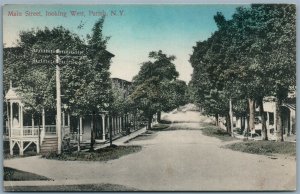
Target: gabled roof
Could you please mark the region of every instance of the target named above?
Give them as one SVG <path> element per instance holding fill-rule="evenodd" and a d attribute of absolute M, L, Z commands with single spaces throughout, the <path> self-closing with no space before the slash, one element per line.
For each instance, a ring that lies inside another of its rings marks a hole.
<path fill-rule="evenodd" d="M 5 97 L 6 100 L 21 100 L 21 97 L 16 93 L 15 88 L 10 88 L 6 94 Z"/>

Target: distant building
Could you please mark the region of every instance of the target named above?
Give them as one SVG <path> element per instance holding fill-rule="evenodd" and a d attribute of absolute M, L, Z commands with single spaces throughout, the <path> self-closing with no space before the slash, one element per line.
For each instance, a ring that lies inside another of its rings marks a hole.
<path fill-rule="evenodd" d="M 282 122 L 283 134 L 285 140 L 294 141 L 296 141 L 296 95 L 295 93 L 293 94 L 288 94 L 290 95 L 288 96 L 293 98 L 288 98 L 282 105 L 280 109 Z M 263 102 L 265 118 L 266 118 L 266 125 L 269 139 L 274 140 L 277 138 L 276 133 L 277 130 L 276 125 L 276 106 L 275 97 L 266 97 Z M 257 106 L 255 114 L 255 132 L 261 135 L 262 131 L 261 132 L 262 129 L 261 116 L 259 116 L 259 109 Z M 241 128 L 241 119 L 239 118 L 235 118 L 234 120 L 234 124 L 236 128 Z M 247 128 L 247 121 L 245 121 L 245 128 Z"/>
<path fill-rule="evenodd" d="M 112 84 L 112 88 L 116 88 L 120 91 L 122 92 L 124 98 L 128 97 L 129 94 L 132 87 L 132 82 L 118 78 L 111 78 Z"/>

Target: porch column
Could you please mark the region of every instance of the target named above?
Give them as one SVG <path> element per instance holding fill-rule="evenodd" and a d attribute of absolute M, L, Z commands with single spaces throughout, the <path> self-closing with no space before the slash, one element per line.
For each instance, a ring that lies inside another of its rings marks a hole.
<path fill-rule="evenodd" d="M 13 127 L 13 102 L 10 102 L 10 129 L 12 130 Z M 11 134 L 12 132 L 11 130 Z"/>
<path fill-rule="evenodd" d="M 68 114 L 68 125 L 70 128 L 70 114 Z"/>
<path fill-rule="evenodd" d="M 13 155 L 13 142 L 10 138 L 9 140 L 10 144 L 10 155 Z"/>
<path fill-rule="evenodd" d="M 24 147 L 23 140 L 20 140 L 19 154 L 21 156 L 23 156 L 24 152 Z"/>
<path fill-rule="evenodd" d="M 82 133 L 83 129 L 82 131 L 83 127 L 82 116 L 80 116 L 79 128 L 78 135 L 80 141 L 82 141 Z"/>
<path fill-rule="evenodd" d="M 62 137 L 66 136 L 65 135 L 65 114 L 66 113 L 62 112 L 62 130 L 63 128 L 62 133 Z"/>
<path fill-rule="evenodd" d="M 40 151 L 40 145 L 38 139 L 37 141 L 37 145 L 36 143 L 37 147 L 37 152 L 39 155 Z"/>
<path fill-rule="evenodd" d="M 23 132 L 23 107 L 24 106 L 20 105 L 20 113 L 19 118 L 20 122 L 19 120 L 20 126 Z"/>
<path fill-rule="evenodd" d="M 122 117 L 119 117 L 119 128 L 121 134 L 122 131 Z"/>
<path fill-rule="evenodd" d="M 115 133 L 118 134 L 119 133 L 118 124 L 118 116 L 115 116 Z"/>
<path fill-rule="evenodd" d="M 122 117 L 118 116 L 118 120 L 117 121 L 119 133 L 121 132 L 121 126 L 120 121 L 121 123 L 121 118 Z"/>
<path fill-rule="evenodd" d="M 101 114 L 102 122 L 102 131 L 103 141 L 105 141 L 105 126 L 106 128 L 105 123 L 105 119 L 106 115 L 105 114 Z"/>
<path fill-rule="evenodd" d="M 117 134 L 118 134 L 117 123 L 117 116 L 115 116 L 114 119 L 114 126 L 115 124 L 114 131 L 114 135 Z"/>
<path fill-rule="evenodd" d="M 43 107 L 42 112 L 42 128 L 44 132 L 45 130 L 45 111 Z"/>
<path fill-rule="evenodd" d="M 11 137 L 10 132 L 11 134 L 10 130 L 11 126 L 10 125 L 10 117 L 9 112 L 10 114 L 9 108 L 9 104 L 8 103 L 10 102 L 6 101 L 7 114 L 7 118 L 8 120 L 6 124 L 8 131 L 7 130 L 9 139 Z"/>
<path fill-rule="evenodd" d="M 18 126 L 21 127 L 21 111 L 20 102 L 18 102 Z"/>
<path fill-rule="evenodd" d="M 270 119 L 269 112 L 265 112 L 267 113 L 267 123 L 266 121 L 267 132 L 268 138 L 270 135 L 270 126 L 269 128 L 270 123 Z"/>
<path fill-rule="evenodd" d="M 34 117 L 32 113 L 32 134 L 34 130 Z M 23 130 L 21 130 L 21 133 L 23 137 Z"/>
<path fill-rule="evenodd" d="M 129 114 L 126 114 L 126 130 L 128 134 L 130 134 L 129 121 Z"/>
<path fill-rule="evenodd" d="M 111 116 L 107 115 L 107 131 L 109 131 L 110 123 L 110 117 Z M 105 133 L 106 135 L 106 132 Z M 105 138 L 105 135 L 104 136 Z"/>
<path fill-rule="evenodd" d="M 45 127 L 45 110 L 43 107 L 42 112 L 42 130 L 40 134 L 40 143 L 41 145 L 44 138 L 46 130 Z"/>
<path fill-rule="evenodd" d="M 120 133 L 119 132 L 118 123 L 118 116 L 115 117 L 116 130 L 116 134 Z"/>
<path fill-rule="evenodd" d="M 276 110 L 272 113 L 274 113 L 274 134 L 275 136 L 277 131 L 277 127 L 276 122 L 277 124 L 276 115 Z M 277 137 L 276 136 L 276 138 L 277 138 Z"/>
<path fill-rule="evenodd" d="M 292 111 L 290 108 L 290 118 L 289 116 L 290 128 L 289 135 L 292 135 L 293 133 L 293 121 L 292 117 L 293 119 Z"/>
<path fill-rule="evenodd" d="M 118 115 L 117 120 L 118 130 L 120 134 L 121 132 L 121 128 L 120 121 L 121 119 Z"/>

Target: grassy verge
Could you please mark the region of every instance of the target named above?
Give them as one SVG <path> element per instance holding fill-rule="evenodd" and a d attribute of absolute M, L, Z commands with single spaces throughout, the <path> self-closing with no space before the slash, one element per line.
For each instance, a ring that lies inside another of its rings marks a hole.
<path fill-rule="evenodd" d="M 154 125 L 153 125 L 151 129 L 153 131 L 162 131 L 166 129 L 171 125 L 167 123 L 159 123 Z"/>
<path fill-rule="evenodd" d="M 114 146 L 110 147 L 107 147 L 93 151 L 85 152 L 80 152 L 64 153 L 60 155 L 58 155 L 55 153 L 50 153 L 46 155 L 42 156 L 48 159 L 52 159 L 70 161 L 108 161 L 110 160 L 117 159 L 125 155 L 126 155 L 140 151 L 143 148 L 140 146 Z"/>
<path fill-rule="evenodd" d="M 52 180 L 46 177 L 31 173 L 15 169 L 14 168 L 4 167 L 4 181 L 28 181 L 45 180 Z"/>
<path fill-rule="evenodd" d="M 79 192 L 86 191 L 84 192 L 99 191 L 138 191 L 137 189 L 115 184 L 85 184 L 83 185 L 59 185 L 39 186 L 22 186 L 4 187 L 5 191 L 10 191 L 27 192 L 32 191 L 30 192 L 38 191 L 67 192 Z"/>
<path fill-rule="evenodd" d="M 226 141 L 230 141 L 235 140 L 237 139 L 233 137 L 232 138 L 230 134 L 223 130 L 215 126 L 209 125 L 211 126 L 206 126 L 202 128 L 201 129 L 204 135 L 209 136 L 215 137 L 221 140 Z"/>
<path fill-rule="evenodd" d="M 240 142 L 227 145 L 225 147 L 233 150 L 238 151 L 255 154 L 265 155 L 282 154 L 293 156 L 296 156 L 296 143 L 290 142 L 284 142 L 264 141 L 246 141 L 244 142 Z"/>

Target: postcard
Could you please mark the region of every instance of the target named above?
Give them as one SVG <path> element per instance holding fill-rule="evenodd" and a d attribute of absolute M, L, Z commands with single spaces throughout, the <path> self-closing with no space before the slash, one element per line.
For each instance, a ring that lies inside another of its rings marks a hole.
<path fill-rule="evenodd" d="M 3 6 L 3 169 L 4 191 L 167 191 L 296 191 L 296 4 L 194 4 L 8 4 Z"/>

